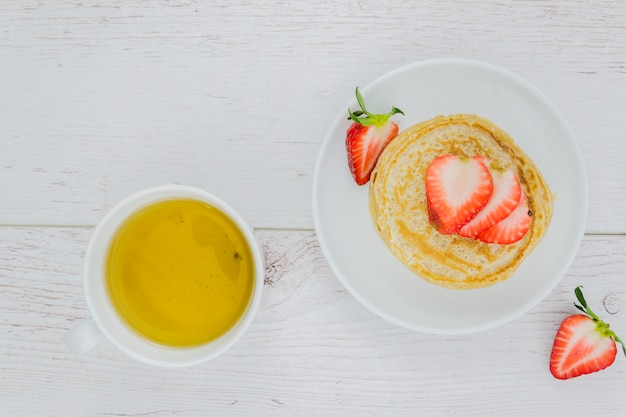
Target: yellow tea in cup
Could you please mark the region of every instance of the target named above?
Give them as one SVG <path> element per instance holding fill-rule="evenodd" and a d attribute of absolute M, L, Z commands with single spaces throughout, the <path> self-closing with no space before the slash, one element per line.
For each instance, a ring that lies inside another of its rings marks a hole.
<path fill-rule="evenodd" d="M 171 199 L 154 203 L 138 210 L 124 222 L 114 236 L 106 260 L 106 281 L 110 297 L 120 316 L 137 332 L 147 339 L 159 344 L 179 347 L 199 345 L 217 339 L 237 323 L 250 302 L 255 283 L 255 275 L 253 254 L 242 232 L 229 216 L 209 204 L 191 199 Z"/>

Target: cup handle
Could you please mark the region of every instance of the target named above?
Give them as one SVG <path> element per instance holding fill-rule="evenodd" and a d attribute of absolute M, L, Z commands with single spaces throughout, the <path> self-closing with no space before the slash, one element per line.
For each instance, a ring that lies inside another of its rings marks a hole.
<path fill-rule="evenodd" d="M 73 355 L 83 355 L 101 342 L 105 338 L 92 318 L 89 318 L 80 323 L 68 331 L 65 336 L 65 342 L 68 349 Z"/>

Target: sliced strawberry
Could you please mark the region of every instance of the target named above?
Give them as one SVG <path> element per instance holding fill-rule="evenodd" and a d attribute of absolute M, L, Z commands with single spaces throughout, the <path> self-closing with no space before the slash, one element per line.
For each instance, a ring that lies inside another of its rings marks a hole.
<path fill-rule="evenodd" d="M 425 189 L 428 205 L 430 223 L 442 234 L 451 234 L 456 232 L 482 209 L 488 201 L 493 191 L 493 183 L 491 175 L 484 164 L 475 159 L 469 158 L 463 158 L 453 155 L 443 155 L 435 158 L 427 169 L 426 176 Z"/>
<path fill-rule="evenodd" d="M 550 371 L 555 378 L 562 379 L 567 379 L 599 371 L 613 364 L 617 353 L 616 343 L 620 343 L 626 356 L 626 347 L 623 341 L 611 330 L 609 325 L 600 319 L 588 306 L 582 294 L 581 287 L 576 287 L 575 293 L 580 305 L 574 305 L 587 315 L 578 314 L 567 317 L 561 324 L 555 337 L 550 359 Z"/>
<path fill-rule="evenodd" d="M 362 185 L 368 182 L 378 159 L 383 150 L 392 139 L 397 135 L 398 127 L 396 123 L 388 120 L 390 117 L 397 113 L 404 114 L 400 109 L 393 107 L 389 113 L 383 114 L 373 114 L 368 112 L 365 107 L 364 101 L 357 87 L 356 92 L 357 101 L 361 110 L 353 112 L 348 109 L 349 117 L 353 122 L 348 129 L 346 137 L 346 148 L 348 156 L 348 164 L 353 177 L 358 185 Z"/>
<path fill-rule="evenodd" d="M 382 126 L 364 126 L 355 122 L 348 129 L 346 141 L 346 149 L 348 153 L 348 164 L 353 177 L 358 185 L 363 185 L 369 181 L 373 170 L 381 153 L 387 145 L 396 135 L 398 131 L 398 127 L 394 122 L 389 122 Z"/>
<path fill-rule="evenodd" d="M 610 338 L 602 335 L 597 329 L 598 324 L 588 316 L 577 314 L 566 318 L 561 324 L 555 339 L 550 360 L 550 371 L 557 379 L 566 379 L 602 370 L 614 363 L 617 351 L 614 341 Z"/>
<path fill-rule="evenodd" d="M 479 240 L 486 243 L 494 243 L 506 245 L 515 243 L 524 237 L 528 231 L 532 220 L 530 215 L 526 196 L 522 193 L 519 203 L 515 209 L 506 217 L 491 227 L 481 232 L 474 237 Z"/>
<path fill-rule="evenodd" d="M 489 159 L 483 156 L 474 156 L 473 158 L 481 162 L 488 168 L 493 180 L 493 192 L 487 204 L 478 213 L 472 220 L 459 229 L 458 234 L 464 237 L 472 238 L 481 232 L 491 227 L 508 216 L 519 204 L 522 193 L 522 188 L 515 174 L 510 170 L 503 172 L 492 167 Z"/>

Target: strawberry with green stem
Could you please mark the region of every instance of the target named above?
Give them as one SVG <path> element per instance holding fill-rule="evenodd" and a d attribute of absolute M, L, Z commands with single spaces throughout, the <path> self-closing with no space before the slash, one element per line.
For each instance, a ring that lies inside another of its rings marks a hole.
<path fill-rule="evenodd" d="M 357 86 L 356 91 L 356 96 L 360 109 L 353 112 L 348 108 L 349 117 L 353 122 L 347 130 L 346 141 L 346 148 L 348 156 L 348 162 L 351 173 L 354 179 L 358 185 L 363 185 L 369 181 L 377 161 L 386 145 L 398 134 L 398 127 L 396 123 L 389 120 L 395 114 L 405 114 L 399 109 L 393 106 L 389 113 L 381 114 L 375 114 L 371 113 L 367 110 L 362 96 Z"/>
<path fill-rule="evenodd" d="M 623 352 L 626 356 L 626 345 L 610 328 L 609 324 L 601 320 L 588 306 L 580 286 L 575 289 L 576 297 L 580 304 L 574 304 L 576 308 L 586 314 L 578 314 L 567 317 L 561 324 L 556 335 L 550 359 L 550 370 L 553 376 L 559 379 L 567 379 L 602 370 L 613 364 L 617 353 L 616 343 L 621 344 Z"/>

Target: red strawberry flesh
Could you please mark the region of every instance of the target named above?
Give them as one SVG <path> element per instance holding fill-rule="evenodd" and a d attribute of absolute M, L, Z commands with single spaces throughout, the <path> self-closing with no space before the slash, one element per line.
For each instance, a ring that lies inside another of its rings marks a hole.
<path fill-rule="evenodd" d="M 383 114 L 375 114 L 371 113 L 367 110 L 362 96 L 357 86 L 356 91 L 356 98 L 361 110 L 355 111 L 348 110 L 349 118 L 354 121 L 347 130 L 346 139 L 345 143 L 348 157 L 348 163 L 350 171 L 355 181 L 359 185 L 365 185 L 370 179 L 371 175 L 382 152 L 389 142 L 397 135 L 398 129 L 397 124 L 388 119 L 397 113 L 404 114 L 400 109 L 393 107 L 389 113 Z"/>
<path fill-rule="evenodd" d="M 491 227 L 477 234 L 476 238 L 485 243 L 494 243 L 507 245 L 515 243 L 522 239 L 529 230 L 532 219 L 530 215 L 526 196 L 522 193 L 519 203 L 515 209 L 506 217 Z"/>
<path fill-rule="evenodd" d="M 583 295 L 580 285 L 575 290 L 575 294 L 580 304 L 574 304 L 576 308 L 585 313 L 570 316 L 563 320 L 556 334 L 550 358 L 550 371 L 555 378 L 562 379 L 568 379 L 603 370 L 614 363 L 617 351 L 617 344 L 620 344 L 626 356 L 626 344 L 610 329 L 610 325 L 601 320 L 589 307 Z"/>
<path fill-rule="evenodd" d="M 350 171 L 358 185 L 362 185 L 368 182 L 380 155 L 389 142 L 395 137 L 398 131 L 398 126 L 392 122 L 388 122 L 382 126 L 365 126 L 354 122 L 347 131 L 346 148 L 349 156 L 348 160 Z"/>
<path fill-rule="evenodd" d="M 557 379 L 567 379 L 590 373 L 599 371 L 613 364 L 616 357 L 617 349 L 614 341 L 609 337 L 604 336 L 597 330 L 598 324 L 588 316 L 578 314 L 566 318 L 562 323 L 555 338 L 550 361 L 550 371 Z"/>
<path fill-rule="evenodd" d="M 493 168 L 489 159 L 483 156 L 475 156 L 474 158 L 481 162 L 488 168 L 493 180 L 493 192 L 488 202 L 477 214 L 473 219 L 459 229 L 458 234 L 464 237 L 472 238 L 483 231 L 491 227 L 505 218 L 518 206 L 522 195 L 522 191 L 521 186 L 515 174 L 510 170 L 502 172 Z"/>
<path fill-rule="evenodd" d="M 427 169 L 425 190 L 428 204 L 429 218 L 432 225 L 442 234 L 450 234 L 455 233 L 481 210 L 489 200 L 493 190 L 493 180 L 488 170 L 484 164 L 473 158 L 461 158 L 455 155 L 443 155 L 435 158 Z"/>

